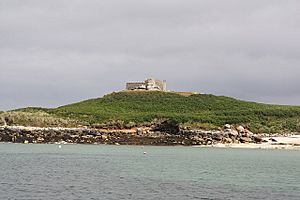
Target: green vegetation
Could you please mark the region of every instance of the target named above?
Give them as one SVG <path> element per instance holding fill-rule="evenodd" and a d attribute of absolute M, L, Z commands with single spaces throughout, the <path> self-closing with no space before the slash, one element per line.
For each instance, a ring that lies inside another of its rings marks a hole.
<path fill-rule="evenodd" d="M 300 107 L 262 104 L 258 103 L 242 101 L 227 97 L 202 94 L 195 94 L 187 96 L 169 92 L 120 92 L 107 95 L 102 98 L 93 99 L 52 109 L 30 108 L 16 110 L 15 112 L 32 113 L 46 113 L 53 118 L 66 120 L 66 122 L 70 121 L 85 125 L 101 124 L 116 121 L 126 124 L 131 123 L 141 123 L 150 122 L 156 119 L 169 119 L 185 126 L 208 128 L 213 128 L 220 127 L 227 123 L 232 124 L 239 124 L 249 128 L 254 132 L 271 132 L 300 131 Z"/>
<path fill-rule="evenodd" d="M 27 112 L 20 111 L 16 112 L 16 111 L 0 113 L 0 125 L 4 125 L 6 121 L 7 125 L 22 125 L 26 126 L 45 127 L 58 127 L 56 126 L 63 127 L 73 127 L 77 125 L 78 123 L 77 121 L 68 119 L 64 119 L 59 117 L 54 116 L 42 111 L 29 112 L 29 111 L 33 111 L 27 109 Z"/>

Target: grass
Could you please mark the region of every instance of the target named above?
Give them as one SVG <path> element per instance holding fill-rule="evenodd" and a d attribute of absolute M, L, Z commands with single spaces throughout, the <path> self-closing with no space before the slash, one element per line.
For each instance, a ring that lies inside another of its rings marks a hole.
<path fill-rule="evenodd" d="M 72 120 L 54 116 L 42 111 L 29 112 L 29 110 L 26 111 L 28 112 L 18 111 L 6 112 L 0 113 L 0 125 L 5 125 L 4 119 L 6 121 L 7 125 L 21 125 L 25 126 L 44 127 L 73 127 L 77 125 L 79 123 L 75 120 Z"/>
<path fill-rule="evenodd" d="M 113 121 L 124 122 L 125 124 L 132 123 L 141 123 L 150 122 L 156 119 L 169 119 L 185 126 L 214 128 L 222 126 L 227 123 L 232 124 L 239 124 L 249 128 L 254 132 L 283 132 L 300 131 L 300 107 L 263 104 L 238 100 L 233 98 L 203 94 L 198 94 L 184 95 L 168 92 L 142 92 L 121 92 L 109 94 L 101 98 L 89 100 L 52 109 L 36 108 L 28 108 L 16 110 L 15 112 L 31 113 L 31 114 L 43 112 L 56 119 L 61 119 L 88 125 L 103 123 L 107 123 Z"/>

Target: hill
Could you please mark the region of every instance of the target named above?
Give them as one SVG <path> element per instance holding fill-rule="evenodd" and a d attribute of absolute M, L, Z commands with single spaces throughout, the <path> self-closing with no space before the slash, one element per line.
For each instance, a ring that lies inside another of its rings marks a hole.
<path fill-rule="evenodd" d="M 254 132 L 283 132 L 300 131 L 300 107 L 263 104 L 259 103 L 243 101 L 228 97 L 205 94 L 197 94 L 185 95 L 169 92 L 117 92 L 105 96 L 101 98 L 93 99 L 52 109 L 34 108 L 17 109 L 14 113 L 26 113 L 34 116 L 38 114 L 44 113 L 51 121 L 50 125 L 56 122 L 67 127 L 68 122 L 73 125 L 76 124 L 82 124 L 89 125 L 116 122 L 124 124 L 131 124 L 152 122 L 155 119 L 168 119 L 185 126 L 197 126 L 211 128 L 221 127 L 225 124 L 240 124 L 248 128 Z M 23 119 L 23 123 L 34 123 L 33 119 L 29 117 L 27 121 Z M 49 125 L 46 120 L 44 120 L 45 125 Z"/>

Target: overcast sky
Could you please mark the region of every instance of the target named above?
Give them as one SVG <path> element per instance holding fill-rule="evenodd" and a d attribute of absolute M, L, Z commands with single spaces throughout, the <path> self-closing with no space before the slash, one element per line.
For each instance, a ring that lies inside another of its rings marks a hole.
<path fill-rule="evenodd" d="M 230 96 L 245 100 L 273 103 L 300 105 L 300 0 L 126 0 L 0 0 L 0 110 L 31 106 L 53 107 L 91 98 L 100 97 L 107 93 L 124 89 L 126 81 L 143 80 L 149 76 L 167 80 L 169 89 L 179 91 L 195 91 Z"/>

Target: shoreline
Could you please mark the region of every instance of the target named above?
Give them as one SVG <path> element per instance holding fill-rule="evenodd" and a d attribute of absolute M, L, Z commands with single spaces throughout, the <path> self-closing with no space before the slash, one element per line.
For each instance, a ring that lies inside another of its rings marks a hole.
<path fill-rule="evenodd" d="M 41 144 L 60 144 L 58 145 L 69 144 L 118 145 L 156 146 L 187 146 L 203 148 L 208 148 L 212 147 L 219 148 L 223 148 L 258 149 L 275 149 L 300 150 L 300 134 L 298 133 L 282 135 L 275 134 L 271 135 L 261 134 L 254 134 L 240 126 L 236 127 L 227 124 L 223 130 L 212 130 L 190 129 L 181 129 L 176 132 L 168 132 L 162 129 L 158 130 L 150 127 L 138 127 L 130 129 L 94 129 L 85 127 L 81 128 L 45 127 L 47 128 L 37 127 L 13 126 L 0 126 L 0 143 Z"/>
<path fill-rule="evenodd" d="M 283 145 L 277 144 L 217 144 L 212 146 L 214 148 L 220 148 L 237 149 L 254 149 L 271 150 L 300 150 L 300 146 L 296 146 L 291 144 L 281 144 Z"/>
<path fill-rule="evenodd" d="M 202 148 L 206 148 L 227 149 L 248 149 L 259 150 L 257 149 L 264 150 L 291 150 L 300 151 L 300 146 L 290 145 L 291 144 L 287 145 L 267 144 L 224 144 L 220 143 L 212 145 L 193 145 L 189 146 L 177 145 L 133 145 L 109 144 L 105 144 L 101 143 L 97 144 L 83 143 L 22 143 L 4 142 L 0 142 L 0 146 L 2 144 L 6 144 L 27 145 L 76 145 L 91 145 L 95 146 L 99 145 L 110 146 L 128 146 L 147 147 L 147 146 L 154 147 L 182 147 Z"/>
<path fill-rule="evenodd" d="M 219 148 L 246 149 L 260 149 L 279 150 L 300 150 L 300 135 L 290 135 L 292 136 L 280 137 L 267 137 L 261 138 L 265 141 L 269 141 L 258 144 L 252 143 L 229 144 L 221 144 L 211 145 L 214 147 Z"/>

